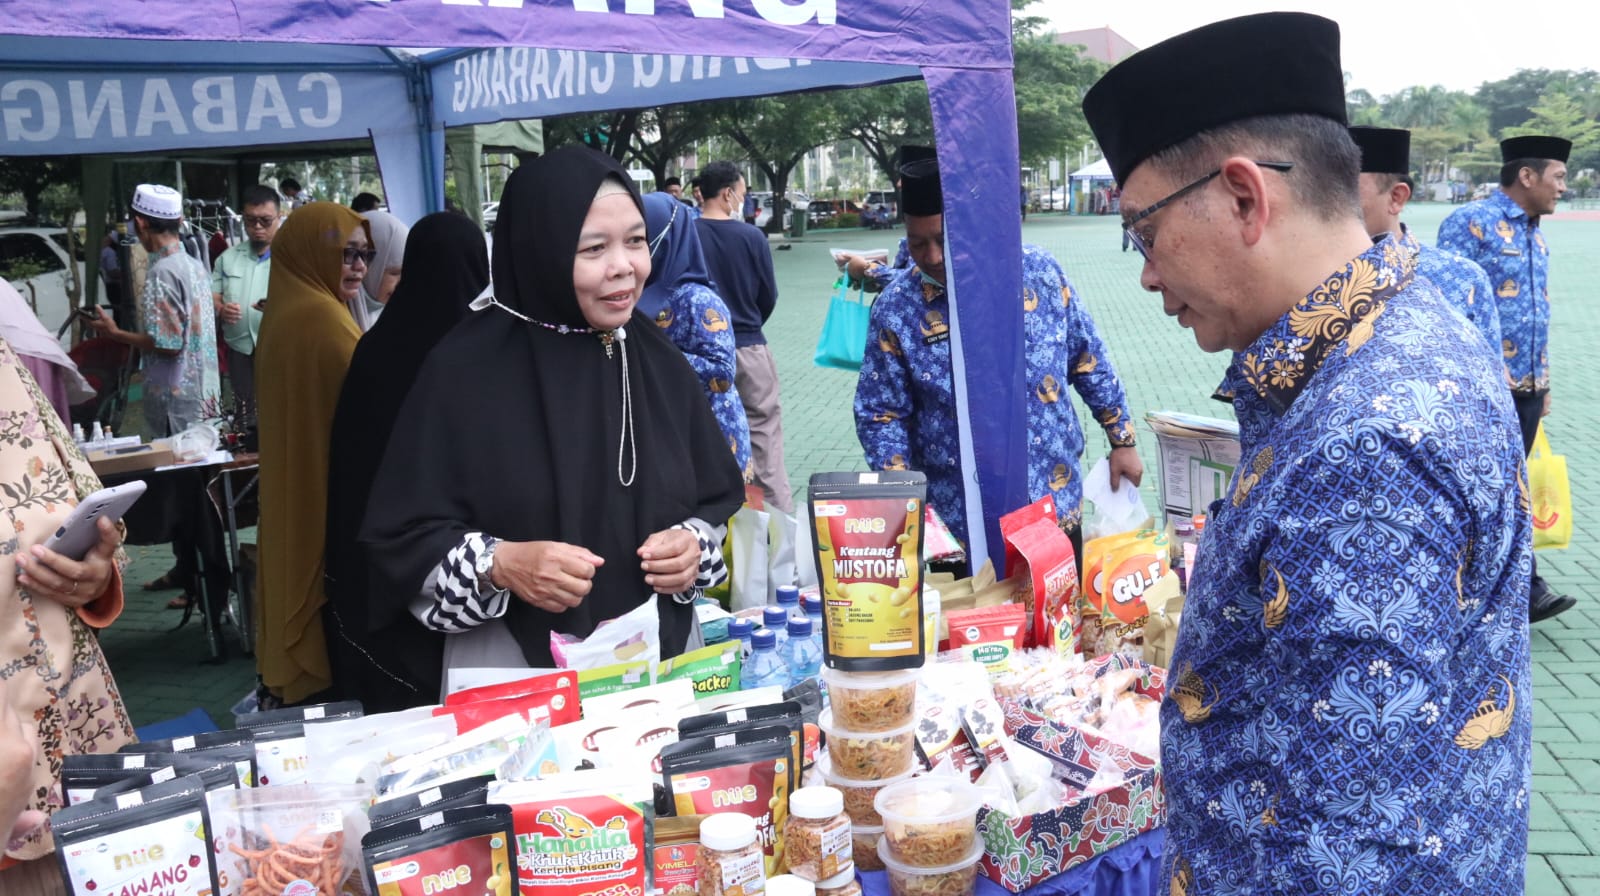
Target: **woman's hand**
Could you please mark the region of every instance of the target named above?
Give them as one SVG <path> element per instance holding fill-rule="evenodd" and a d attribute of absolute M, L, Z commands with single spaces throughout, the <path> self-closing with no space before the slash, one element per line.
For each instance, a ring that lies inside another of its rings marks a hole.
<path fill-rule="evenodd" d="M 33 795 L 32 776 L 36 759 L 36 735 L 22 721 L 10 703 L 7 680 L 0 678 L 0 832 L 7 836 L 8 848 L 18 848 L 21 840 L 44 823 L 46 817 L 41 811 L 23 809 Z"/>
<path fill-rule="evenodd" d="M 496 547 L 490 578 L 495 587 L 509 590 L 526 603 L 549 612 L 558 613 L 578 606 L 591 589 L 596 570 L 605 563 L 604 559 L 582 547 L 560 542 L 516 542 L 500 541 Z"/>
<path fill-rule="evenodd" d="M 670 595 L 683 593 L 693 585 L 698 575 L 701 550 L 699 540 L 693 532 L 685 529 L 669 529 L 652 534 L 638 550 L 645 576 L 645 581 L 656 593 Z"/>
<path fill-rule="evenodd" d="M 37 544 L 17 557 L 18 581 L 35 599 L 47 598 L 76 610 L 103 596 L 114 572 L 113 557 L 120 543 L 120 535 L 111 520 L 103 517 L 96 521 L 100 539 L 79 562 Z"/>

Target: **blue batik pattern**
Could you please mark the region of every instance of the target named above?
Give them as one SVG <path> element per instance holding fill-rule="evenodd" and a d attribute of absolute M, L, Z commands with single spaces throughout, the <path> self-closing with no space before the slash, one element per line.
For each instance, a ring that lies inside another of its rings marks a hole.
<path fill-rule="evenodd" d="M 1407 227 L 1402 224 L 1400 236 L 1403 246 L 1418 253 L 1416 276 L 1433 282 L 1444 296 L 1482 335 L 1487 346 L 1492 347 L 1498 360 L 1502 339 L 1497 305 L 1488 276 L 1476 262 L 1449 251 L 1421 244 Z"/>
<path fill-rule="evenodd" d="M 1515 391 L 1528 392 L 1549 388 L 1548 334 L 1550 318 L 1548 286 L 1549 251 L 1539 226 L 1504 190 L 1497 190 L 1486 199 L 1466 204 L 1449 215 L 1440 225 L 1437 242 L 1439 248 L 1459 254 L 1478 264 L 1488 275 L 1496 301 L 1502 336 L 1502 353 Z"/>
<path fill-rule="evenodd" d="M 864 275 L 867 287 L 876 291 L 882 291 L 901 273 L 911 268 L 913 263 L 910 254 L 906 238 L 901 237 L 894 260 L 889 264 L 876 264 L 869 267 Z"/>
<path fill-rule="evenodd" d="M 1227 380 L 1241 428 L 1241 459 L 1225 499 L 1215 502 L 1199 548 L 1161 716 L 1168 822 L 1165 874 L 1172 891 L 1190 894 L 1521 894 L 1527 838 L 1532 722 L 1527 617 L 1532 535 L 1520 441 L 1502 371 L 1433 285 L 1412 275 L 1416 257 L 1391 234 L 1322 284 L 1234 359 Z"/>
<path fill-rule="evenodd" d="M 960 541 L 968 544 L 950 349 L 949 302 L 946 291 L 913 267 L 895 280 L 875 301 L 854 405 L 857 433 L 871 469 L 917 469 L 927 474 L 930 502 Z M 1081 478 L 1078 465 L 1085 441 L 1066 389 L 1074 387 L 1106 432 L 1112 446 L 1134 445 L 1134 430 L 1123 389 L 1089 313 L 1053 257 L 1036 247 L 1024 247 L 1022 296 L 1027 386 L 1029 500 L 1053 494 L 1062 525 L 1077 526 L 1081 517 Z"/>
<path fill-rule="evenodd" d="M 729 311 L 715 291 L 700 283 L 684 282 L 671 295 L 666 306 L 656 315 L 655 323 L 684 355 L 700 379 L 710 405 L 727 442 L 748 483 L 752 477 L 750 436 L 747 416 L 735 384 L 735 344 Z"/>

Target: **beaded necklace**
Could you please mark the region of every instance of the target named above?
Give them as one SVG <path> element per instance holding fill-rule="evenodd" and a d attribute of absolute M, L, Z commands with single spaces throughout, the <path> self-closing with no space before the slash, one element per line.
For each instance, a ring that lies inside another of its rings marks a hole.
<path fill-rule="evenodd" d="M 552 324 L 534 319 L 498 302 L 491 294 L 486 302 L 527 323 L 561 334 L 595 334 L 602 344 L 608 359 L 613 358 L 615 346 L 621 345 L 623 424 L 619 439 L 618 468 L 618 481 L 624 488 L 631 487 L 635 479 L 637 470 L 637 451 L 635 442 L 628 355 L 626 349 L 626 327 L 619 327 L 613 330 L 601 330 L 590 327 L 573 327 L 562 324 Z M 626 477 L 623 472 L 624 456 L 630 457 Z"/>

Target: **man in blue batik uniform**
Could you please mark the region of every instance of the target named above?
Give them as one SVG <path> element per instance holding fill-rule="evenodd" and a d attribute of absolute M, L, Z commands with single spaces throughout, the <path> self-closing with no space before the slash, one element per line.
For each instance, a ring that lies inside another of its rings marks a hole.
<path fill-rule="evenodd" d="M 1431 281 L 1465 318 L 1477 328 L 1498 359 L 1501 342 L 1497 307 L 1487 275 L 1476 263 L 1460 255 L 1420 243 L 1399 218 L 1412 195 L 1414 184 L 1409 173 L 1410 131 L 1405 129 L 1355 126 L 1348 130 L 1361 154 L 1360 192 L 1363 217 L 1367 231 L 1376 239 L 1385 233 L 1395 233 L 1406 248 L 1418 254 L 1417 276 Z"/>
<path fill-rule="evenodd" d="M 1497 300 L 1503 340 L 1502 349 L 1510 380 L 1525 455 L 1531 449 L 1541 418 L 1549 412 L 1549 251 L 1539 226 L 1542 216 L 1553 213 L 1566 186 L 1567 160 L 1572 143 L 1557 137 L 1525 136 L 1502 140 L 1501 188 L 1485 199 L 1462 206 L 1441 222 L 1438 245 L 1474 260 L 1488 273 Z M 1529 604 L 1529 620 L 1535 622 L 1550 618 L 1575 606 L 1575 598 L 1552 591 L 1534 567 Z"/>
<path fill-rule="evenodd" d="M 950 311 L 943 251 L 943 207 L 937 165 L 929 150 L 924 158 L 901 169 L 908 249 L 916 265 L 897 276 L 874 302 L 854 406 L 857 432 L 871 469 L 918 469 L 928 477 L 928 500 L 964 546 L 969 543 L 950 346 Z M 1112 483 L 1125 478 L 1137 486 L 1143 474 L 1125 395 L 1091 317 L 1055 260 L 1040 249 L 1024 246 L 1022 296 L 1028 393 L 1028 488 L 1030 501 L 1052 493 L 1061 525 L 1079 546 L 1082 484 L 1078 464 L 1085 444 L 1067 389 L 1076 389 L 1109 437 Z"/>
<path fill-rule="evenodd" d="M 1124 189 L 1121 215 L 1145 261 L 1140 279 L 1207 351 L 1234 351 L 1226 382 L 1240 427 L 1241 459 L 1224 498 L 1213 503 L 1188 592 L 1160 717 L 1167 815 L 1164 871 L 1171 892 L 1190 894 L 1384 893 L 1390 896 L 1522 894 L 1530 796 L 1532 719 L 1526 605 L 1532 541 L 1523 463 L 1504 373 L 1435 285 L 1415 276 L 1416 255 L 1391 234 L 1373 243 L 1359 214 L 1358 151 L 1347 134 L 1337 24 L 1304 13 L 1271 13 L 1210 24 L 1137 53 L 1109 71 L 1084 97 L 1085 115 Z"/>

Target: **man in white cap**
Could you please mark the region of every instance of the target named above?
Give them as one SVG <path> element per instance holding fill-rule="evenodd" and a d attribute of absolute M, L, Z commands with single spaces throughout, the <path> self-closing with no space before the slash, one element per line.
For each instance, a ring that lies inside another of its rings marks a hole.
<path fill-rule="evenodd" d="M 210 275 L 204 265 L 184 252 L 179 234 L 182 217 L 182 198 L 178 191 L 163 185 L 139 184 L 132 200 L 132 223 L 136 236 L 151 258 L 139 304 L 140 332 L 122 330 L 106 312 L 90 325 L 112 339 L 140 350 L 143 374 L 143 409 L 147 428 L 157 437 L 173 436 L 218 411 L 220 395 L 215 318 Z M 189 538 L 180 533 L 173 538 L 178 567 L 151 585 L 191 586 L 195 552 Z M 171 606 L 182 607 L 187 597 L 175 598 Z"/>
<path fill-rule="evenodd" d="M 1502 367 L 1434 284 L 1416 275 L 1417 254 L 1392 233 L 1371 240 L 1359 205 L 1359 151 L 1348 134 L 1337 24 L 1304 13 L 1269 13 L 1213 23 L 1142 50 L 1115 66 L 1084 96 L 1084 112 L 1123 190 L 1120 214 L 1142 259 L 1141 282 L 1207 351 L 1233 352 L 1224 385 L 1240 427 L 1241 458 L 1225 497 L 1213 503 L 1189 586 L 1159 723 L 1168 817 L 1163 870 L 1169 892 L 1193 895 L 1253 893 L 1522 894 L 1527 847 L 1532 723 L 1527 605 L 1532 535 L 1516 421 Z"/>

